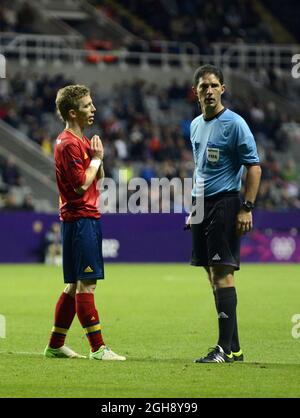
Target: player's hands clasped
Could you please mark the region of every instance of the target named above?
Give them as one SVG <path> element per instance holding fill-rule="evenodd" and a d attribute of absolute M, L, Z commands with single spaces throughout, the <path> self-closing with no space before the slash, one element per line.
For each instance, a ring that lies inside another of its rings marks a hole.
<path fill-rule="evenodd" d="M 241 209 L 237 216 L 237 230 L 238 234 L 243 235 L 250 231 L 252 228 L 253 227 L 252 214 L 251 212 L 247 212 Z"/>
<path fill-rule="evenodd" d="M 103 160 L 104 155 L 104 151 L 102 142 L 99 136 L 98 135 L 94 135 L 91 139 L 91 153 L 93 158 L 98 158 L 102 160 Z"/>

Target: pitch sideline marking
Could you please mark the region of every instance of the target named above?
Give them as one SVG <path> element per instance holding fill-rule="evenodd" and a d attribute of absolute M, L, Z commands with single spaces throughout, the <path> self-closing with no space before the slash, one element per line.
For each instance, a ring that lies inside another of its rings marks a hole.
<path fill-rule="evenodd" d="M 18 352 L 8 351 L 0 351 L 0 354 L 17 355 L 36 355 L 41 356 L 44 354 L 41 352 L 30 352 L 22 351 Z"/>

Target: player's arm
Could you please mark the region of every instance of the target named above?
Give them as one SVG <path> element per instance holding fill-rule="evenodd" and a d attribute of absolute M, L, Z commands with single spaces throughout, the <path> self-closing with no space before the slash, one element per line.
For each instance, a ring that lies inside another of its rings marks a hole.
<path fill-rule="evenodd" d="M 191 229 L 193 210 L 193 201 L 194 199 L 192 197 L 192 206 L 191 211 L 187 218 L 185 223 L 184 230 L 189 230 Z M 196 157 L 192 140 L 191 141 L 193 150 L 193 154 L 195 163 L 195 166 L 193 174 L 192 183 L 192 190 L 194 187 L 195 182 L 196 180 L 196 163 L 197 165 Z M 192 133 L 193 121 L 190 127 L 190 140 L 192 137 Z"/>
<path fill-rule="evenodd" d="M 252 211 L 259 188 L 261 173 L 261 168 L 259 164 L 259 158 L 254 137 L 249 127 L 243 118 L 236 121 L 234 128 L 236 130 L 237 140 L 237 151 L 240 164 L 245 166 L 247 170 L 245 181 L 245 192 L 244 201 L 249 203 L 249 205 L 243 205 L 237 216 L 237 230 L 239 234 L 244 234 L 250 231 L 253 226 L 251 209 Z"/>
<path fill-rule="evenodd" d="M 91 140 L 91 148 L 92 158 L 91 162 L 89 166 L 85 172 L 85 180 L 83 184 L 79 187 L 74 190 L 79 194 L 84 194 L 88 189 L 96 178 L 98 171 L 102 172 L 101 171 L 102 162 L 104 153 L 102 142 L 98 135 L 94 135 Z"/>
<path fill-rule="evenodd" d="M 102 163 L 99 169 L 98 168 L 97 177 L 96 175 L 97 180 L 103 179 L 105 176 L 104 167 L 103 169 L 103 165 Z"/>
<path fill-rule="evenodd" d="M 256 198 L 259 188 L 261 176 L 262 171 L 260 165 L 253 165 L 249 166 L 246 166 L 247 171 L 246 175 L 245 184 L 245 201 L 249 201 L 253 203 L 255 202 Z"/>
<path fill-rule="evenodd" d="M 250 202 L 254 205 L 258 191 L 260 183 L 261 173 L 261 167 L 258 165 L 249 165 L 251 166 L 246 166 L 247 170 L 245 182 L 245 202 Z M 242 207 L 238 214 L 237 219 L 237 230 L 239 234 L 245 234 L 251 230 L 253 226 L 252 213 L 251 208 L 247 209 Z"/>

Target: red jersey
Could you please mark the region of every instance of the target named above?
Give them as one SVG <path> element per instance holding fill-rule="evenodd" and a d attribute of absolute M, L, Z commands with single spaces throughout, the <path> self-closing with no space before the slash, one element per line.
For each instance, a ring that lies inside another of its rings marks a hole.
<path fill-rule="evenodd" d="M 85 171 L 89 166 L 91 161 L 90 142 L 85 136 L 81 139 L 68 130 L 64 130 L 57 138 L 54 153 L 56 172 L 57 185 L 60 193 L 60 219 L 64 221 L 74 221 L 80 218 L 100 218 L 100 213 L 98 209 L 98 204 L 99 192 L 97 189 L 97 177 L 93 182 L 89 188 L 81 195 L 74 191 L 84 184 L 86 178 Z"/>

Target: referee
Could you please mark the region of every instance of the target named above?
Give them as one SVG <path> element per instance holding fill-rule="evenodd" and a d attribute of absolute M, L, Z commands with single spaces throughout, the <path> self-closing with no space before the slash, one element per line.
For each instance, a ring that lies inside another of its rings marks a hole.
<path fill-rule="evenodd" d="M 193 89 L 201 106 L 202 114 L 194 119 L 191 124 L 190 136 L 192 145 L 195 164 L 195 180 L 192 193 L 195 206 L 199 200 L 204 199 L 204 215 L 201 223 L 194 220 L 193 214 L 189 217 L 188 224 L 191 228 L 192 234 L 192 265 L 205 267 L 214 295 L 218 318 L 219 334 L 217 345 L 205 356 L 195 360 L 196 363 L 218 363 L 238 361 L 243 361 L 244 357 L 239 342 L 236 310 L 237 304 L 237 298 L 234 280 L 234 271 L 239 270 L 240 260 L 240 236 L 252 230 L 252 212 L 259 187 L 261 172 L 255 141 L 253 136 L 245 120 L 240 116 L 222 105 L 221 98 L 225 90 L 222 71 L 213 65 L 203 65 L 197 69 L 194 75 L 194 82 Z M 245 181 L 245 190 L 244 201 L 241 201 L 239 194 L 244 166 L 247 170 Z"/>

